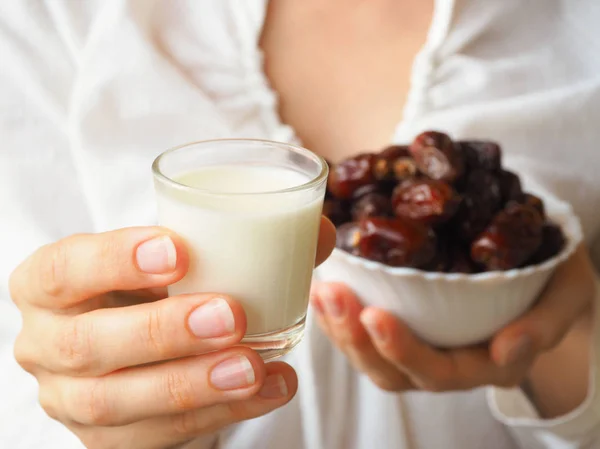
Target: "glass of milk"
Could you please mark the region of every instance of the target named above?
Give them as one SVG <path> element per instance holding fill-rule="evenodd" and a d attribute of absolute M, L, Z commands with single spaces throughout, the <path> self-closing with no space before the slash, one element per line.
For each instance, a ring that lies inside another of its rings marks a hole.
<path fill-rule="evenodd" d="M 266 359 L 276 358 L 290 351 L 302 338 L 314 263 L 328 168 L 324 160 L 306 149 L 278 142 L 244 139 L 225 139 L 187 144 L 164 152 L 152 163 L 160 224 L 172 230 L 185 239 L 190 255 L 190 270 L 182 280 L 169 287 L 169 295 L 202 292 L 226 293 L 241 302 L 247 315 L 247 331 L 243 343 L 255 349 Z"/>

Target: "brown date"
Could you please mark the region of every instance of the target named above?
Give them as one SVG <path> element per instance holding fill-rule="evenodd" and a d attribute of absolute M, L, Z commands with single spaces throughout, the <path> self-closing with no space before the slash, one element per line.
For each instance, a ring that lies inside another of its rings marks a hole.
<path fill-rule="evenodd" d="M 502 198 L 503 203 L 506 203 L 512 200 L 517 200 L 521 197 L 523 193 L 521 184 L 520 179 L 517 175 L 512 172 L 505 170 L 500 170 L 499 175 L 500 187 Z"/>
<path fill-rule="evenodd" d="M 543 228 L 542 233 L 542 242 L 540 246 L 529 262 L 529 263 L 534 265 L 542 263 L 554 257 L 560 253 L 566 244 L 566 239 L 560 227 L 550 223 L 546 223 Z"/>
<path fill-rule="evenodd" d="M 463 195 L 463 199 L 453 222 L 459 237 L 465 242 L 470 242 L 478 236 L 487 226 L 493 217 L 500 209 L 502 205 L 502 200 L 499 180 L 494 174 L 483 170 L 475 170 L 467 176 Z"/>
<path fill-rule="evenodd" d="M 377 155 L 373 168 L 375 178 L 380 181 L 402 181 L 414 177 L 418 171 L 416 164 L 409 151 L 407 146 L 390 146 Z"/>
<path fill-rule="evenodd" d="M 390 198 L 391 198 L 393 191 L 398 184 L 398 182 L 394 181 L 380 181 L 378 184 L 378 192 L 376 193 L 380 193 Z"/>
<path fill-rule="evenodd" d="M 358 200 L 365 195 L 377 193 L 382 194 L 385 192 L 380 185 L 375 183 L 370 183 L 372 184 L 367 184 L 360 187 L 355 190 L 352 196 L 351 200 L 354 201 Z"/>
<path fill-rule="evenodd" d="M 410 267 L 419 268 L 431 262 L 436 252 L 436 236 L 430 228 L 399 218 L 391 218 L 371 217 L 360 221 L 360 256 L 395 267 Z"/>
<path fill-rule="evenodd" d="M 434 256 L 431 261 L 422 267 L 421 268 L 426 271 L 433 272 L 446 272 L 450 262 L 450 245 L 448 237 L 449 236 L 442 232 L 440 233 L 436 233 L 436 251 Z"/>
<path fill-rule="evenodd" d="M 329 175 L 328 182 L 328 188 L 332 195 L 339 199 L 350 199 L 358 188 L 374 183 L 373 166 L 375 159 L 375 155 L 371 154 L 362 154 L 351 158 L 347 159 L 334 166 Z"/>
<path fill-rule="evenodd" d="M 492 216 L 491 214 L 485 213 L 485 209 L 483 209 L 479 206 L 478 197 L 472 194 L 464 194 L 462 201 L 456 214 L 452 221 L 457 237 L 464 242 L 471 242 L 478 234 L 484 230 Z"/>
<path fill-rule="evenodd" d="M 447 270 L 450 273 L 455 273 L 472 274 L 477 272 L 477 268 L 474 263 L 470 258 L 469 251 L 461 246 L 454 246 L 449 250 L 450 256 L 450 263 Z"/>
<path fill-rule="evenodd" d="M 352 205 L 351 213 L 353 221 L 358 221 L 364 218 L 376 216 L 389 216 L 391 212 L 391 200 L 386 196 L 379 193 L 370 193 L 363 196 Z"/>
<path fill-rule="evenodd" d="M 500 209 L 502 205 L 501 187 L 498 178 L 493 174 L 483 170 L 475 170 L 468 175 L 466 183 L 466 191 L 472 194 L 476 194 L 479 198 L 480 203 L 487 205 L 490 210 L 494 213 Z"/>
<path fill-rule="evenodd" d="M 394 160 L 400 158 L 412 157 L 411 156 L 408 145 L 392 145 L 387 147 L 377 154 L 378 158 L 389 160 Z"/>
<path fill-rule="evenodd" d="M 511 204 L 496 215 L 489 226 L 473 243 L 471 247 L 471 256 L 473 261 L 482 265 L 489 270 L 507 270 L 520 267 L 532 257 L 542 243 L 543 225 L 543 220 L 537 210 L 530 206 L 519 204 Z"/>
<path fill-rule="evenodd" d="M 406 158 L 400 158 L 392 161 L 383 159 L 378 159 L 374 166 L 374 176 L 381 181 L 403 181 L 415 177 L 418 173 L 418 169 L 415 161 L 411 156 Z"/>
<path fill-rule="evenodd" d="M 443 223 L 451 218 L 456 212 L 460 203 L 461 198 L 450 185 L 444 182 L 428 179 L 406 181 L 393 190 L 392 203 L 394 212 L 397 216 L 430 225 Z"/>
<path fill-rule="evenodd" d="M 336 247 L 351 254 L 358 256 L 359 254 L 360 232 L 359 228 L 358 223 L 354 222 L 349 222 L 342 225 L 337 228 L 336 239 Z"/>
<path fill-rule="evenodd" d="M 332 198 L 328 199 L 325 199 L 323 206 L 323 210 L 322 214 L 326 216 L 336 227 L 350 220 L 350 211 L 347 202 Z"/>
<path fill-rule="evenodd" d="M 446 272 L 449 263 L 447 254 L 438 250 L 431 261 L 425 265 L 420 268 L 425 271 L 441 273 Z"/>
<path fill-rule="evenodd" d="M 532 194 L 528 193 L 523 193 L 518 199 L 512 200 L 510 203 L 516 202 L 515 203 L 528 205 L 536 209 L 545 220 L 546 215 L 544 203 L 542 199 Z"/>
<path fill-rule="evenodd" d="M 393 183 L 386 181 L 381 181 L 375 184 L 368 184 L 358 188 L 352 196 L 350 203 L 354 204 L 359 201 L 365 196 L 374 194 L 383 196 L 389 199 L 391 198 L 392 192 L 396 184 L 395 182 Z M 390 213 L 386 213 L 387 216 Z"/>
<path fill-rule="evenodd" d="M 464 155 L 466 167 L 468 171 L 479 169 L 490 171 L 498 171 L 501 167 L 501 160 L 502 152 L 500 147 L 496 142 L 477 140 L 475 141 L 462 141 L 458 143 L 462 149 Z"/>
<path fill-rule="evenodd" d="M 410 145 L 409 149 L 413 157 L 420 172 L 432 179 L 445 181 L 452 183 L 461 177 L 464 171 L 464 157 L 460 147 L 454 144 L 448 135 L 435 131 L 428 131 L 418 135 Z"/>
<path fill-rule="evenodd" d="M 458 273 L 469 274 L 478 272 L 476 265 L 470 259 L 468 248 L 458 243 L 452 235 L 446 231 L 442 231 L 437 233 L 437 250 L 435 255 L 431 262 L 422 268 L 427 271 L 434 272 Z"/>

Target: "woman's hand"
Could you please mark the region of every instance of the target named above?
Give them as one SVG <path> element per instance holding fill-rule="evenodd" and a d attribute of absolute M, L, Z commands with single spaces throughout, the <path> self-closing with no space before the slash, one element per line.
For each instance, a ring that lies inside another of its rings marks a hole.
<path fill-rule="evenodd" d="M 543 402 L 548 403 L 548 396 L 566 387 L 571 390 L 558 392 L 567 400 L 554 402 L 553 406 L 543 412 L 546 416 L 562 414 L 582 401 L 587 391 L 587 375 L 589 368 L 589 341 L 591 334 L 591 308 L 595 287 L 594 272 L 585 250 L 581 249 L 558 270 L 539 300 L 531 310 L 498 333 L 488 345 L 450 350 L 436 349 L 417 338 L 408 327 L 389 313 L 372 307 L 363 307 L 356 296 L 342 284 L 318 284 L 313 287 L 312 303 L 316 310 L 321 327 L 338 348 L 344 352 L 354 367 L 369 376 L 375 384 L 386 390 L 397 391 L 420 389 L 431 391 L 464 390 L 486 385 L 494 385 L 506 387 L 526 384 L 536 397 L 545 398 Z M 556 382 L 547 381 L 548 376 L 561 378 L 561 388 L 556 388 Z M 546 368 L 536 368 L 535 360 L 539 358 Z M 562 342 L 570 344 L 573 351 L 561 348 Z M 560 354 L 569 354 L 570 360 L 559 359 Z M 554 360 L 548 360 L 554 354 Z"/>
<path fill-rule="evenodd" d="M 164 287 L 182 278 L 188 267 L 188 257 L 183 242 L 163 228 L 130 228 L 96 235 L 76 235 L 41 248 L 20 265 L 10 277 L 11 296 L 23 315 L 23 327 L 15 345 L 15 356 L 22 367 L 38 379 L 40 404 L 48 414 L 66 425 L 90 448 L 166 448 L 215 431 L 229 424 L 265 414 L 285 404 L 294 396 L 297 386 L 296 374 L 289 365 L 279 362 L 265 364 L 257 353 L 245 347 L 235 347 L 245 333 L 246 321 L 243 309 L 234 299 L 218 294 L 193 294 L 167 298 Z M 321 262 L 330 254 L 335 239 L 332 224 L 323 220 L 317 262 Z"/>

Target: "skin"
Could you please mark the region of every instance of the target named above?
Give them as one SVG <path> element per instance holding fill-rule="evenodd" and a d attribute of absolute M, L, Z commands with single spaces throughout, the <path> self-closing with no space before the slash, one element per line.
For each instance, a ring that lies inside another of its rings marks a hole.
<path fill-rule="evenodd" d="M 293 127 L 306 146 L 335 162 L 363 151 L 380 149 L 389 144 L 395 127 L 402 117 L 402 106 L 410 86 L 410 73 L 414 58 L 425 41 L 433 10 L 433 2 L 420 0 L 327 0 L 282 1 L 270 3 L 261 41 L 266 63 L 265 68 L 272 87 L 278 92 L 281 119 Z M 318 285 L 314 287 L 313 303 L 324 331 L 355 367 L 368 375 L 378 386 L 391 391 L 418 389 L 441 391 L 472 388 L 480 385 L 522 386 L 543 417 L 551 418 L 573 410 L 586 397 L 588 381 L 592 307 L 595 288 L 594 273 L 586 250 L 582 248 L 570 261 L 560 268 L 533 309 L 500 332 L 487 346 L 450 351 L 439 351 L 418 340 L 405 325 L 383 311 L 364 307 L 351 291 L 342 285 Z M 377 333 L 382 333 L 383 339 L 374 338 Z M 526 346 L 519 350 L 519 341 Z"/>
<path fill-rule="evenodd" d="M 15 356 L 20 365 L 38 379 L 40 403 L 49 416 L 61 422 L 78 436 L 88 448 L 124 448 L 139 447 L 160 449 L 177 445 L 200 436 L 210 434 L 230 424 L 265 414 L 287 403 L 297 391 L 297 378 L 293 368 L 282 362 L 265 363 L 257 353 L 238 344 L 246 331 L 246 319 L 242 306 L 232 298 L 216 293 L 184 295 L 168 298 L 164 287 L 182 278 L 188 269 L 188 255 L 182 240 L 168 230 L 158 227 L 124 229 L 100 234 L 75 235 L 43 247 L 26 259 L 12 274 L 10 280 L 11 297 L 22 313 L 23 326 L 15 345 Z M 234 319 L 231 329 L 211 338 L 200 338 L 192 333 L 188 319 L 193 311 L 219 297 Z M 177 263 L 169 269 L 151 273 L 142 271 L 135 256 L 140 245 L 152 239 L 166 236 L 174 243 Z M 246 356 L 254 371 L 254 380 L 240 388 L 220 388 L 212 381 L 211 372 L 223 360 Z M 332 251 L 335 241 L 335 228 L 325 217 L 321 224 L 316 264 L 321 263 Z M 278 382 L 286 384 L 284 392 Z"/>
<path fill-rule="evenodd" d="M 505 387 L 523 386 L 543 418 L 552 418 L 565 414 L 580 405 L 587 393 L 589 365 L 589 352 L 592 327 L 592 300 L 595 289 L 593 269 L 583 248 L 577 252 L 571 260 L 559 269 L 534 307 L 498 333 L 488 345 L 450 350 L 440 350 L 428 345 L 415 336 L 406 325 L 392 315 L 374 307 L 363 307 L 359 299 L 343 284 L 318 284 L 313 287 L 312 304 L 317 311 L 321 327 L 335 345 L 343 352 L 354 367 L 369 376 L 374 383 L 384 390 L 397 392 L 415 390 L 438 392 L 469 389 L 490 385 Z"/>
<path fill-rule="evenodd" d="M 271 85 L 278 92 L 280 116 L 285 123 L 292 125 L 306 147 L 325 156 L 333 162 L 350 155 L 383 147 L 389 144 L 395 127 L 402 117 L 404 104 L 408 94 L 413 60 L 426 38 L 433 10 L 433 0 L 304 0 L 300 2 L 286 0 L 270 2 L 260 45 L 265 55 L 265 70 Z"/>
<path fill-rule="evenodd" d="M 39 249 L 17 268 L 10 278 L 11 296 L 23 315 L 23 327 L 15 346 L 15 357 L 22 367 L 39 380 L 41 404 L 49 415 L 68 426 L 89 448 L 171 447 L 239 421 L 266 414 L 290 401 L 297 389 L 296 373 L 282 361 L 265 364 L 254 351 L 236 346 L 245 332 L 245 314 L 236 300 L 216 293 L 166 298 L 165 287 L 183 277 L 187 269 L 187 252 L 181 240 L 167 230 L 154 227 L 125 229 L 103 234 L 73 236 Z M 279 94 L 282 120 L 293 126 L 307 146 L 334 161 L 357 152 L 386 145 L 403 111 L 413 58 L 424 41 L 432 10 L 432 2 L 419 0 L 342 0 L 290 2 L 271 2 L 261 44 L 266 55 L 268 77 Z M 387 391 L 419 390 L 442 391 L 471 388 L 482 385 L 523 385 L 543 417 L 559 416 L 579 405 L 587 393 L 594 274 L 586 252 L 583 248 L 558 271 L 533 309 L 503 330 L 487 346 L 442 352 L 419 341 L 403 323 L 381 310 L 363 307 L 357 297 L 343 285 L 327 284 L 314 286 L 312 300 L 322 329 L 355 367 Z M 193 310 L 217 297 L 224 298 L 234 318 L 234 331 L 216 338 L 204 339 L 193 336 L 186 321 Z M 170 236 L 176 248 L 177 262 L 173 270 L 158 274 L 142 273 L 133 258 L 139 244 L 158 236 Z M 255 381 L 247 387 L 222 391 L 211 384 L 209 372 L 219 361 L 234 356 L 246 356 L 254 369 Z M 335 242 L 333 226 L 324 219 L 321 229 L 317 265 L 329 255 Z M 279 397 L 264 398 L 265 379 L 281 375 L 288 393 Z M 516 345 L 525 335 L 530 341 L 514 355 Z"/>

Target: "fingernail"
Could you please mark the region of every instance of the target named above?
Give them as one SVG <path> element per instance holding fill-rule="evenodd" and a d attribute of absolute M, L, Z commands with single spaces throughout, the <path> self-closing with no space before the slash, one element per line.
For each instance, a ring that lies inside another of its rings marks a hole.
<path fill-rule="evenodd" d="M 268 399 L 274 399 L 284 397 L 288 395 L 288 389 L 285 380 L 283 376 L 279 374 L 275 375 L 271 375 L 266 378 L 263 385 L 258 394 L 262 397 Z"/>
<path fill-rule="evenodd" d="M 235 320 L 231 309 L 227 301 L 221 298 L 215 298 L 195 309 L 188 317 L 188 325 L 191 331 L 196 337 L 205 338 L 210 338 L 219 337 L 231 334 L 235 331 Z"/>
<path fill-rule="evenodd" d="M 526 361 L 532 355 L 533 347 L 533 342 L 531 338 L 526 335 L 522 335 L 506 350 L 503 362 L 504 366 L 517 364 Z"/>
<path fill-rule="evenodd" d="M 371 314 L 367 313 L 362 313 L 359 318 L 361 322 L 369 334 L 373 339 L 383 341 L 385 337 L 383 330 L 375 318 Z"/>
<path fill-rule="evenodd" d="M 328 289 L 322 289 L 320 296 L 322 301 L 325 312 L 332 317 L 337 318 L 341 318 L 345 312 L 343 303 L 338 296 Z"/>
<path fill-rule="evenodd" d="M 214 367 L 210 374 L 210 380 L 213 386 L 220 390 L 231 390 L 252 385 L 255 381 L 255 375 L 253 367 L 249 360 L 246 357 L 240 356 L 224 360 Z"/>
<path fill-rule="evenodd" d="M 172 240 L 167 236 L 162 236 L 145 242 L 138 246 L 136 253 L 136 259 L 139 269 L 144 272 L 152 274 L 161 274 L 170 272 L 174 270 L 176 266 L 177 255 L 175 246 Z"/>

